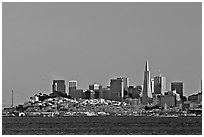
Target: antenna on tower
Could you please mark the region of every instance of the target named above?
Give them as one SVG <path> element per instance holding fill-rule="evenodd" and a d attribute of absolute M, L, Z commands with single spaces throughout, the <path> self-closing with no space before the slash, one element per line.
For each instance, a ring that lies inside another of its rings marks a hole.
<path fill-rule="evenodd" d="M 201 90 L 200 88 L 202 94 L 202 78 L 201 80 L 201 88 L 200 86 Z"/>
<path fill-rule="evenodd" d="M 13 109 L 13 89 L 12 92 L 12 99 L 11 106 Z"/>

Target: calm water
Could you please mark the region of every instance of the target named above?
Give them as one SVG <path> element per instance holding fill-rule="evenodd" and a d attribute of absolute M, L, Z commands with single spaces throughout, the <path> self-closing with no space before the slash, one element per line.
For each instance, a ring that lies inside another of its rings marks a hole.
<path fill-rule="evenodd" d="M 48 134 L 52 135 L 59 134 L 75 134 L 79 135 L 90 134 L 106 135 L 108 134 L 120 135 L 141 134 L 139 135 L 146 134 L 158 134 L 162 135 L 169 134 L 167 135 L 174 134 L 181 135 L 186 134 L 190 135 L 195 134 L 202 134 L 202 117 L 180 117 L 176 118 L 148 117 L 49 117 L 2 117 L 2 134 L 24 134 L 28 135 L 35 134 L 47 135 Z"/>

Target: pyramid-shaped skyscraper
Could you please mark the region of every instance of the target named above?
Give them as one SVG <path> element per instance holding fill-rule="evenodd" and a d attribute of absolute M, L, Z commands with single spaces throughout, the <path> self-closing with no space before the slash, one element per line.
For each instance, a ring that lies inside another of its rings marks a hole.
<path fill-rule="evenodd" d="M 149 103 L 149 99 L 152 98 L 151 85 L 150 77 L 150 73 L 148 61 L 147 59 L 144 73 L 144 81 L 143 85 L 142 100 L 142 105 L 148 105 Z"/>

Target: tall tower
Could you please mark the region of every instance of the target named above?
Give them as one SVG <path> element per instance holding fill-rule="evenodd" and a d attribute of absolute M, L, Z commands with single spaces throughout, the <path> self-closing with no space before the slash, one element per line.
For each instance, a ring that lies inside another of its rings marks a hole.
<path fill-rule="evenodd" d="M 125 77 L 121 77 L 123 84 L 123 89 L 121 95 L 122 98 L 126 96 L 127 96 L 128 89 L 129 85 L 129 78 Z"/>
<path fill-rule="evenodd" d="M 11 107 L 14 107 L 13 102 L 13 89 L 12 91 L 12 102 Z"/>
<path fill-rule="evenodd" d="M 164 94 L 164 93 L 166 90 L 166 77 L 161 76 L 161 74 L 158 76 L 154 77 L 154 93 L 157 94 Z"/>
<path fill-rule="evenodd" d="M 144 82 L 143 86 L 142 99 L 142 105 L 147 105 L 149 102 L 149 98 L 152 98 L 151 88 L 150 73 L 148 62 L 148 61 L 147 59 L 144 73 Z"/>
<path fill-rule="evenodd" d="M 151 78 L 151 90 L 153 95 L 154 91 L 154 83 L 155 83 L 153 78 L 152 80 Z"/>
<path fill-rule="evenodd" d="M 111 90 L 110 94 L 110 98 L 111 100 L 115 100 L 120 101 L 124 96 L 124 86 L 123 79 L 122 78 L 119 78 L 115 79 L 111 79 L 110 84 L 110 92 Z"/>
<path fill-rule="evenodd" d="M 201 80 L 201 88 L 200 86 L 201 90 L 200 88 L 202 94 L 202 78 Z"/>
<path fill-rule="evenodd" d="M 58 92 L 65 93 L 66 89 L 65 80 L 53 80 L 53 84 L 52 87 L 53 93 L 56 92 Z"/>
<path fill-rule="evenodd" d="M 77 88 L 77 81 L 76 80 L 72 80 L 68 82 L 69 88 L 69 90 L 73 90 L 72 89 L 76 90 Z"/>

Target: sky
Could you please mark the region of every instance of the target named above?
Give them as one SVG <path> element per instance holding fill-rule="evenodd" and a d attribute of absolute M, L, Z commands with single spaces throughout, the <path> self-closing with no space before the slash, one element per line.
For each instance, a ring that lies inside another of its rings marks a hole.
<path fill-rule="evenodd" d="M 170 81 L 184 81 L 184 95 L 187 96 L 199 92 L 202 76 L 202 3 L 136 3 L 56 3 L 5 3 L 4 1 L 2 11 L 2 105 L 11 104 L 11 90 L 14 90 L 14 105 L 21 104 L 29 99 L 33 95 L 41 92 L 47 94 L 51 93 L 52 80 L 57 79 L 65 79 L 68 86 L 68 80 L 78 80 L 78 87 L 87 90 L 89 84 L 98 83 L 105 87 L 110 84 L 110 79 L 125 76 L 129 78 L 130 84 L 134 86 L 143 84 L 143 79 L 146 60 L 148 60 L 152 78 L 160 73 L 167 78 L 167 90 L 170 90 Z"/>

